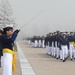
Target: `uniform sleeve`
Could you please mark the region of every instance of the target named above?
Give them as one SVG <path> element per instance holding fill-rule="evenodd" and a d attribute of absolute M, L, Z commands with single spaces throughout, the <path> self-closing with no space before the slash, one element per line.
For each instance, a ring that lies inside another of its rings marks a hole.
<path fill-rule="evenodd" d="M 13 43 L 15 40 L 18 34 L 19 33 L 14 32 L 12 36 L 12 37 L 9 38 L 5 36 L 3 36 L 2 40 L 4 40 L 6 42 Z"/>

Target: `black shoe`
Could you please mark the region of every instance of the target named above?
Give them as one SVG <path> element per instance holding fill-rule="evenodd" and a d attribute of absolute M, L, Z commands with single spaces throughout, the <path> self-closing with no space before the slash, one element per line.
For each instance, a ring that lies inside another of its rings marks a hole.
<path fill-rule="evenodd" d="M 55 58 L 58 59 L 60 58 Z"/>
<path fill-rule="evenodd" d="M 62 60 L 61 58 L 60 60 Z"/>
<path fill-rule="evenodd" d="M 64 63 L 66 60 L 63 60 Z"/>
<path fill-rule="evenodd" d="M 71 61 L 73 60 L 72 58 Z"/>

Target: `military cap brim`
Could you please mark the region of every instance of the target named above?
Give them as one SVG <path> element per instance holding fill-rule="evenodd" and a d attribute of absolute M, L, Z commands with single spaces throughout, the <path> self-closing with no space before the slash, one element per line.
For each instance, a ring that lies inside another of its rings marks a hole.
<path fill-rule="evenodd" d="M 5 33 L 6 35 L 6 31 L 13 30 L 13 27 L 7 27 L 3 28 L 4 35 Z"/>

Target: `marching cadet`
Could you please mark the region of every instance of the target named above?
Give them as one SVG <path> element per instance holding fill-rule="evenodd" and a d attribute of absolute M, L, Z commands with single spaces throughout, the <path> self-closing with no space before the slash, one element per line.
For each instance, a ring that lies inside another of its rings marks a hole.
<path fill-rule="evenodd" d="M 31 43 L 34 48 L 34 41 L 35 43 L 34 37 L 36 36 L 33 36 L 31 40 Z"/>
<path fill-rule="evenodd" d="M 35 48 L 38 47 L 38 40 L 37 36 L 34 36 L 34 46 Z"/>
<path fill-rule="evenodd" d="M 44 42 L 46 49 L 46 53 L 50 55 L 49 48 L 49 34 L 47 34 L 47 36 L 45 38 L 45 42 Z"/>
<path fill-rule="evenodd" d="M 46 37 L 42 36 L 42 42 L 41 40 L 42 44 L 42 48 L 45 48 L 44 41 L 45 43 L 45 38 Z"/>
<path fill-rule="evenodd" d="M 15 57 L 13 50 L 14 42 L 18 34 L 18 32 L 21 30 L 18 30 L 18 29 L 13 32 L 13 28 L 11 27 L 6 27 L 2 30 L 4 30 L 4 35 L 2 37 L 2 42 L 3 52 L 2 65 L 2 75 L 12 75 L 12 70 L 14 72 L 16 70 L 15 67 L 16 64 Z"/>
<path fill-rule="evenodd" d="M 66 37 L 69 38 L 69 33 L 68 32 L 64 32 L 66 33 Z"/>
<path fill-rule="evenodd" d="M 60 53 L 60 60 L 62 60 L 62 54 L 61 43 L 59 42 L 59 47 Z M 60 39 L 59 39 L 60 42 L 61 40 L 63 37 L 63 32 L 60 32 Z"/>
<path fill-rule="evenodd" d="M 60 41 L 59 42 L 60 39 L 60 31 L 57 31 L 56 40 L 56 57 L 58 60 L 60 53 L 59 47 Z"/>
<path fill-rule="evenodd" d="M 69 43 L 68 37 L 67 39 L 65 32 L 60 40 L 62 52 L 62 57 L 63 63 L 65 61 L 68 56 Z"/>
<path fill-rule="evenodd" d="M 42 41 L 42 39 L 39 35 L 38 37 L 38 47 L 40 48 L 42 45 L 41 39 Z"/>
<path fill-rule="evenodd" d="M 70 44 L 70 51 L 69 49 L 70 53 L 70 59 L 72 60 L 73 59 L 73 55 L 74 47 L 74 36 L 73 32 L 70 32 L 69 40 Z"/>
<path fill-rule="evenodd" d="M 49 33 L 49 41 L 48 39 L 49 43 L 49 55 L 53 56 L 52 55 L 53 50 L 52 47 L 52 33 Z"/>
<path fill-rule="evenodd" d="M 53 44 L 54 48 L 53 51 L 54 49 L 54 59 L 56 56 L 56 32 L 54 32 L 53 36 L 53 40 L 54 44 L 53 42 L 54 46 Z"/>
<path fill-rule="evenodd" d="M 54 33 L 52 33 L 51 40 L 52 40 L 52 44 L 51 49 L 52 57 L 54 57 Z"/>

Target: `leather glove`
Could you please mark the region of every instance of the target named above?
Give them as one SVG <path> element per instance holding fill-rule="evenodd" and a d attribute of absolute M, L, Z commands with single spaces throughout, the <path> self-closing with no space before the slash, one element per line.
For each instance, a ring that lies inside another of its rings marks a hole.
<path fill-rule="evenodd" d="M 17 29 L 15 31 L 16 33 L 20 33 L 18 32 L 21 30 Z"/>

